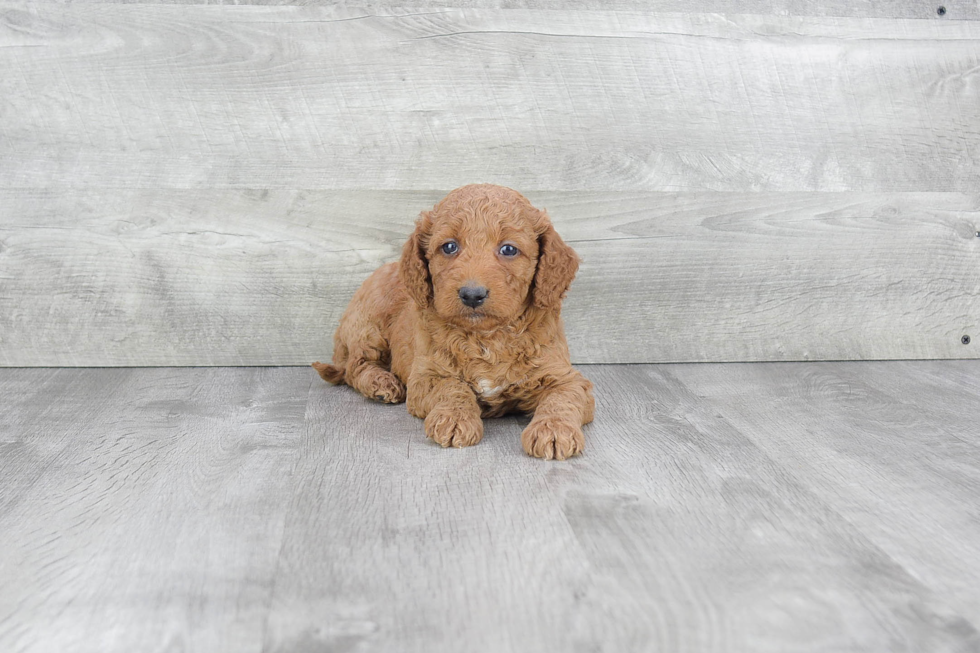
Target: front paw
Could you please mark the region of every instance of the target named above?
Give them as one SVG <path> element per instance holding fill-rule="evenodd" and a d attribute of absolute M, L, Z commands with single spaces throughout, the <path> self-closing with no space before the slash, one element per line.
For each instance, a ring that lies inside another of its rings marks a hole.
<path fill-rule="evenodd" d="M 460 448 L 477 444 L 483 438 L 483 424 L 479 414 L 473 414 L 467 411 L 435 408 L 425 417 L 425 428 L 427 436 L 443 447 L 453 447 Z"/>
<path fill-rule="evenodd" d="M 584 449 L 584 436 L 580 426 L 566 420 L 550 417 L 535 419 L 522 432 L 522 445 L 527 454 L 537 458 L 563 460 L 581 453 Z"/>

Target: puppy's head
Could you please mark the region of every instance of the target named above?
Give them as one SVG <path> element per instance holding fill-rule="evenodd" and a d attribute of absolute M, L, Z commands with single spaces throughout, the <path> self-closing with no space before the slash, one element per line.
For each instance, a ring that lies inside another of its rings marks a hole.
<path fill-rule="evenodd" d="M 418 219 L 415 231 L 403 249 L 400 273 L 408 291 L 421 308 L 434 311 L 445 320 L 460 328 L 486 330 L 511 322 L 532 306 L 541 310 L 559 310 L 562 298 L 577 270 L 578 258 L 556 233 L 546 213 L 533 207 L 528 200 L 514 190 L 494 185 L 468 185 L 453 191 Z"/>

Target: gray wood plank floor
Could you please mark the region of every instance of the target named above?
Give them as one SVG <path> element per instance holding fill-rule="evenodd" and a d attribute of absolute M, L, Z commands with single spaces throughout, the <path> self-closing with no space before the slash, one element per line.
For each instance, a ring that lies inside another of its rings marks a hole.
<path fill-rule="evenodd" d="M 328 387 L 305 368 L 0 369 L 0 651 L 235 651 L 302 652 L 315 651 L 980 651 L 980 361 L 589 366 L 582 369 L 596 382 L 597 419 L 587 430 L 586 455 L 560 464 L 526 458 L 518 440 L 525 416 L 488 420 L 485 440 L 475 448 L 446 451 L 425 440 L 422 424 L 401 407 L 372 404 L 346 388 Z"/>

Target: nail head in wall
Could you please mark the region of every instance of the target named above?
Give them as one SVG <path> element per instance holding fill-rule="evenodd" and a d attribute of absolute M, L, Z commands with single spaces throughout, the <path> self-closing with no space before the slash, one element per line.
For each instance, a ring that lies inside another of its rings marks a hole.
<path fill-rule="evenodd" d="M 944 16 L 946 14 L 947 10 L 945 6 L 939 6 L 937 10 L 937 14 L 940 16 Z"/>
<path fill-rule="evenodd" d="M 968 335 L 963 335 L 961 338 L 961 343 L 964 345 L 969 345 L 971 341 L 971 337 Z"/>

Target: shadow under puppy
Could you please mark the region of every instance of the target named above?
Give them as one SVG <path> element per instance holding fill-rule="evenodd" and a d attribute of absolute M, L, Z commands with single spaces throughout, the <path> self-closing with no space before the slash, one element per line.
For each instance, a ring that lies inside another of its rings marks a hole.
<path fill-rule="evenodd" d="M 523 448 L 534 457 L 562 460 L 584 451 L 583 425 L 594 419 L 592 384 L 572 367 L 560 315 L 561 302 L 578 268 L 578 258 L 556 233 L 546 213 L 533 207 L 519 192 L 499 186 L 482 184 L 457 188 L 419 218 L 398 262 L 386 264 L 374 272 L 355 293 L 334 336 L 333 365 L 317 362 L 312 365 L 328 383 L 348 384 L 367 397 L 389 403 L 406 401 L 409 413 L 425 420 L 426 435 L 444 447 L 476 445 L 483 437 L 482 419 L 515 411 L 535 413 L 522 435 Z"/>

